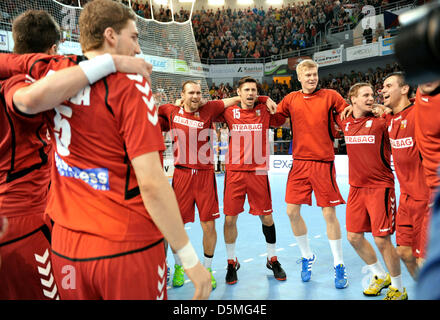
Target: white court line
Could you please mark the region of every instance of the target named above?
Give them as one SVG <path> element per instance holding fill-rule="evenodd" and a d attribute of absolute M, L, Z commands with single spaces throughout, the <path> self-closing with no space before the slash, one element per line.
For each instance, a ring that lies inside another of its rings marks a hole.
<path fill-rule="evenodd" d="M 288 245 L 291 247 L 297 246 L 297 243 L 293 243 Z"/>
<path fill-rule="evenodd" d="M 317 235 L 313 237 L 316 239 L 321 238 L 321 235 Z"/>
<path fill-rule="evenodd" d="M 245 260 L 242 262 L 248 263 L 246 262 L 250 262 L 254 260 L 253 258 L 250 258 Z"/>

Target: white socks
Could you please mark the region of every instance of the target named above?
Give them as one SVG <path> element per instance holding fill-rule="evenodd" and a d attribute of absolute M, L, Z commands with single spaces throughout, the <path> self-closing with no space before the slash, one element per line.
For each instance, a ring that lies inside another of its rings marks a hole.
<path fill-rule="evenodd" d="M 386 272 L 379 260 L 377 260 L 377 262 L 373 264 L 369 265 L 368 266 L 368 267 L 371 271 L 373 274 L 378 276 L 378 278 L 384 279 L 386 276 Z"/>
<path fill-rule="evenodd" d="M 230 260 L 236 260 L 235 249 L 235 243 L 231 243 L 231 244 L 226 243 L 226 247 L 227 259 Z"/>
<path fill-rule="evenodd" d="M 313 256 L 313 254 L 310 248 L 308 238 L 306 233 L 305 235 L 299 236 L 295 236 L 296 239 L 301 252 L 302 257 L 308 259 L 312 258 Z"/>
<path fill-rule="evenodd" d="M 402 283 L 402 279 L 401 274 L 395 277 L 391 277 L 391 286 L 398 289 L 402 294 L 404 290 Z"/>
<path fill-rule="evenodd" d="M 272 260 L 270 259 L 274 256 L 276 256 L 276 245 L 274 242 L 273 244 L 269 243 L 266 242 L 267 252 L 267 256 L 268 260 Z"/>
<path fill-rule="evenodd" d="M 343 258 L 342 247 L 342 239 L 332 240 L 328 239 L 330 245 L 331 251 L 333 255 L 334 261 L 334 265 L 335 267 L 340 264 L 344 264 Z"/>

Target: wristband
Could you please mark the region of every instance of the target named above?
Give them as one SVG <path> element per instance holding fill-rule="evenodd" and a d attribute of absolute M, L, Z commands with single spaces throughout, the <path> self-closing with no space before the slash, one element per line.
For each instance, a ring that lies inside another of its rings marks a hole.
<path fill-rule="evenodd" d="M 107 53 L 107 54 L 100 55 L 96 57 L 89 60 L 81 61 L 79 65 L 85 74 L 88 80 L 91 85 L 102 78 L 107 76 L 112 73 L 116 72 L 116 68 L 113 59 L 111 55 Z"/>
<path fill-rule="evenodd" d="M 198 257 L 190 241 L 188 241 L 188 242 L 184 247 L 177 251 L 177 253 L 182 263 L 182 265 L 184 269 L 189 269 L 195 266 L 199 261 Z"/>

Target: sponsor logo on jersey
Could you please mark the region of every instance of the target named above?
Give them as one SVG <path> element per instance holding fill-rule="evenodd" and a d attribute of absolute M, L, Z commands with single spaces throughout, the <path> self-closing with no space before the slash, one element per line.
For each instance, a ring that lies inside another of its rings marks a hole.
<path fill-rule="evenodd" d="M 346 144 L 374 144 L 375 142 L 375 136 L 373 135 L 361 135 L 357 136 L 345 136 L 345 140 Z"/>
<path fill-rule="evenodd" d="M 102 168 L 82 169 L 68 165 L 64 160 L 60 158 L 58 154 L 55 151 L 55 161 L 58 173 L 64 177 L 69 177 L 82 180 L 96 190 L 106 191 L 110 190 L 109 185 L 109 178 L 108 169 Z"/>
<path fill-rule="evenodd" d="M 173 120 L 174 122 L 175 123 L 176 123 L 189 127 L 202 129 L 204 125 L 204 123 L 200 121 L 194 120 L 189 119 L 182 117 L 176 115 Z"/>
<path fill-rule="evenodd" d="M 394 139 L 390 139 L 390 143 L 392 148 L 396 149 L 405 148 L 409 148 L 414 146 L 414 142 L 412 137 L 406 137 L 408 138 Z"/>
<path fill-rule="evenodd" d="M 407 120 L 406 119 L 401 121 L 400 129 L 405 129 L 407 126 Z"/>
<path fill-rule="evenodd" d="M 232 124 L 232 130 L 235 131 L 261 131 L 263 128 L 263 124 L 259 123 L 260 124 Z"/>

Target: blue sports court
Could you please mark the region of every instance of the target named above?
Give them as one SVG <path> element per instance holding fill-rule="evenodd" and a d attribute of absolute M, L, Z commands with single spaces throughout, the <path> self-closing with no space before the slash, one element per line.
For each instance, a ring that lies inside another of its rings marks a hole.
<path fill-rule="evenodd" d="M 221 217 L 216 220 L 217 244 L 212 266 L 212 270 L 217 281 L 217 288 L 211 292 L 210 299 L 215 300 L 380 300 L 385 297 L 387 289 L 382 290 L 381 295 L 376 297 L 365 297 L 362 292 L 369 282 L 371 275 L 367 270 L 364 263 L 354 250 L 346 239 L 345 220 L 345 205 L 336 206 L 336 211 L 342 230 L 344 262 L 347 269 L 349 284 L 346 289 L 336 289 L 334 285 L 334 276 L 333 259 L 326 233 L 326 226 L 322 214 L 321 208 L 317 207 L 313 194 L 313 206 L 302 205 L 301 213 L 307 225 L 311 248 L 318 258 L 312 269 L 312 279 L 305 283 L 300 279 L 301 264 L 297 262 L 301 257 L 300 251 L 296 244 L 286 212 L 286 205 L 284 199 L 287 174 L 273 173 L 269 175 L 271 187 L 275 223 L 277 235 L 277 251 L 278 259 L 287 275 L 287 281 L 279 281 L 274 279 L 272 271 L 266 268 L 266 245 L 262 230 L 260 219 L 248 213 L 249 206 L 245 203 L 245 211 L 238 218 L 238 236 L 236 246 L 236 253 L 241 266 L 237 272 L 238 282 L 232 286 L 225 283 L 226 267 L 226 253 L 223 235 L 224 216 L 222 211 L 223 197 L 224 175 L 217 174 L 217 183 Z M 173 300 L 180 300 L 191 299 L 194 291 L 193 285 L 187 277 L 184 286 L 177 288 L 173 288 L 170 281 L 168 285 L 168 299 Z M 203 259 L 202 238 L 202 232 L 199 221 L 187 224 L 186 230 L 200 258 Z M 415 283 L 408 272 L 405 265 L 401 261 L 402 279 L 410 300 L 415 296 Z M 337 180 L 342 196 L 347 200 L 349 188 L 347 175 L 338 175 Z M 370 234 L 366 234 L 366 238 L 370 241 L 383 265 L 385 265 L 378 251 Z M 173 273 L 174 259 L 169 248 L 168 255 L 168 261 Z M 399 186 L 396 179 L 396 198 L 399 199 Z M 396 243 L 394 234 L 392 243 Z"/>

